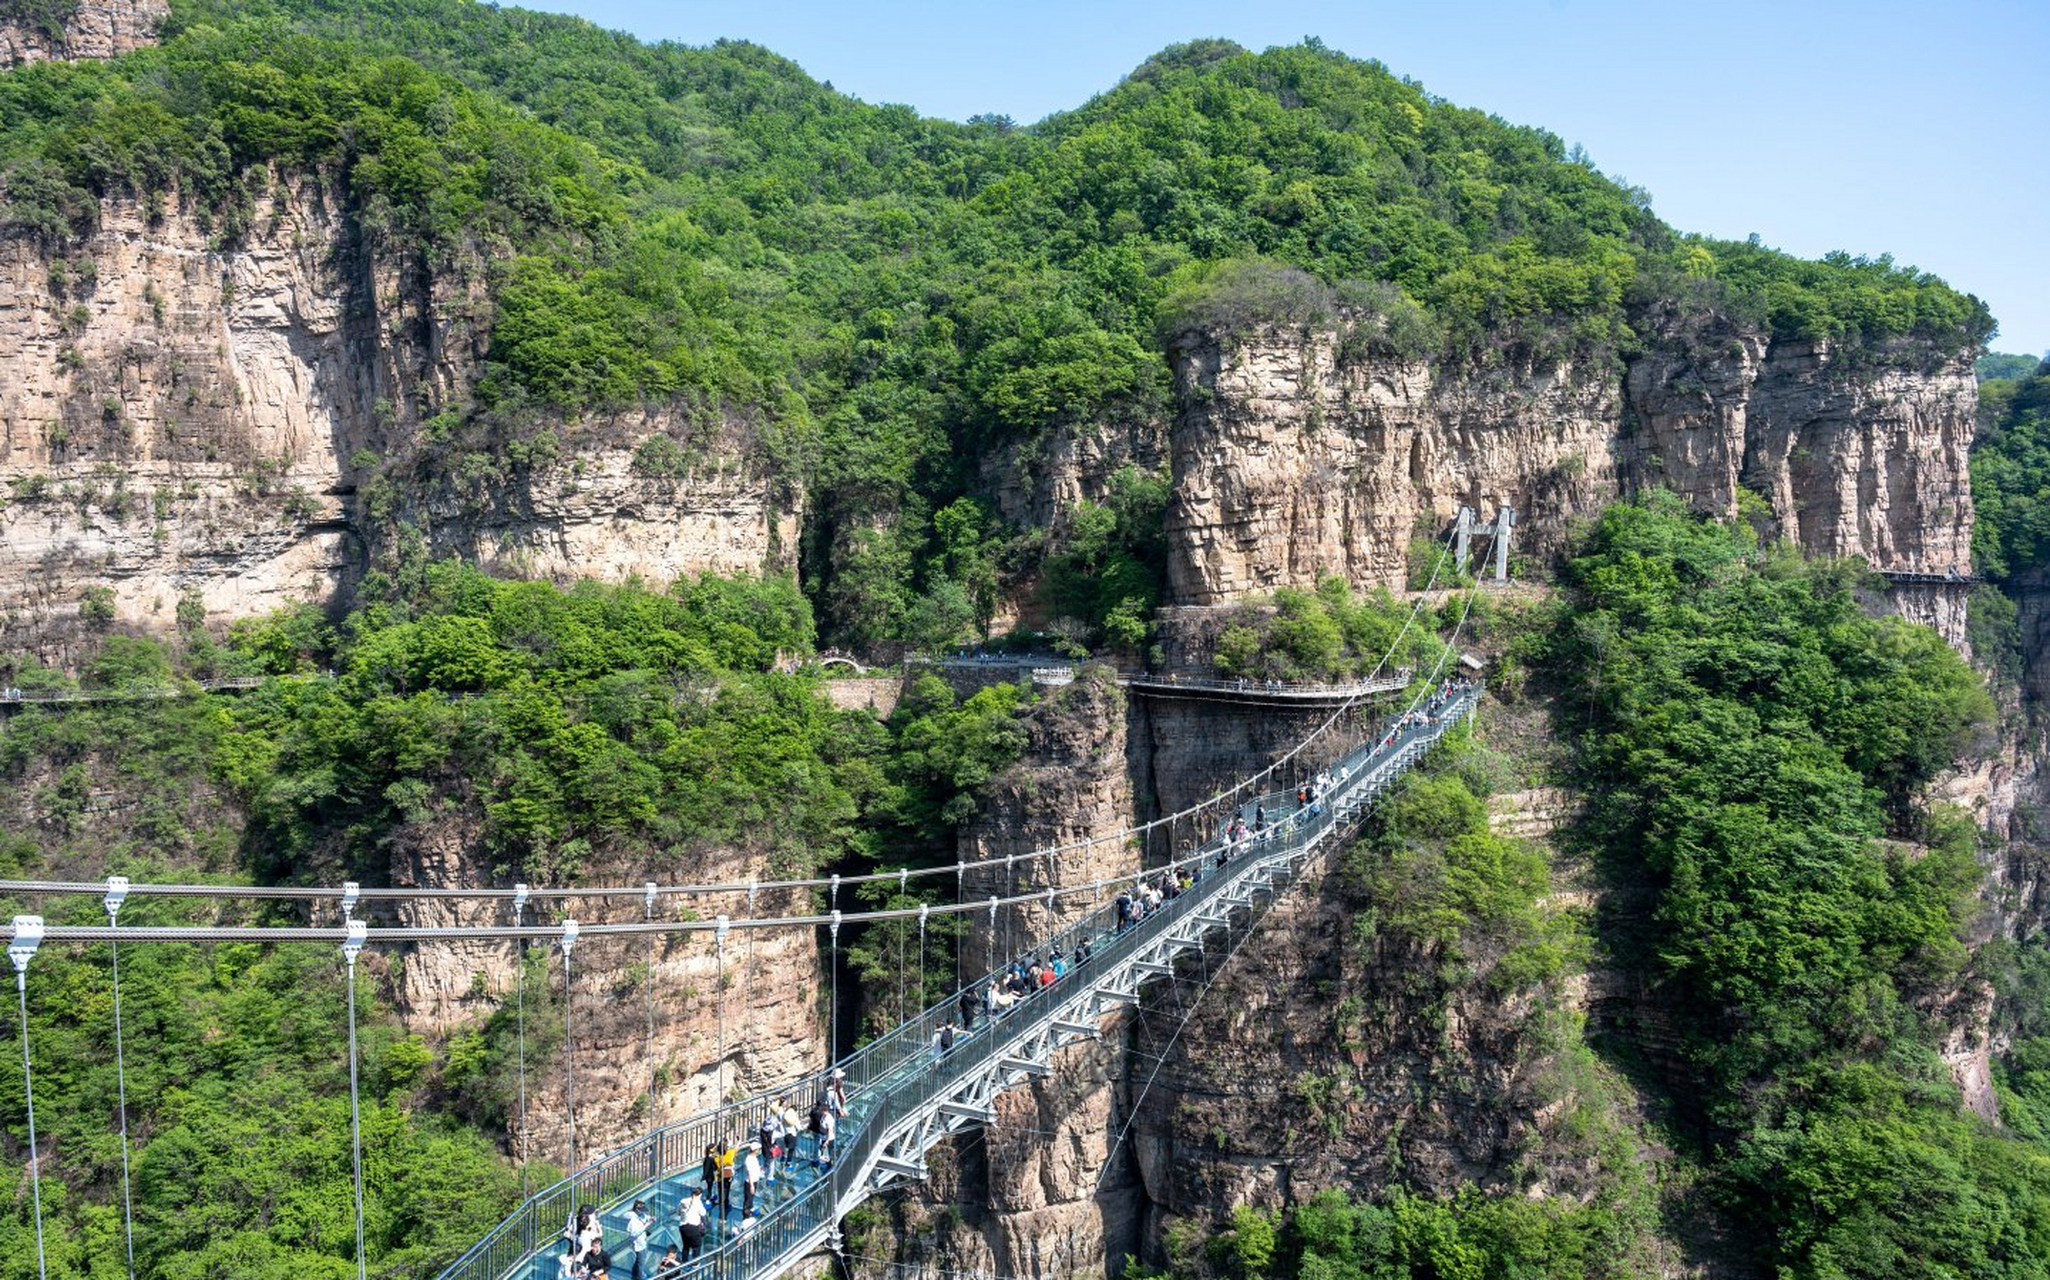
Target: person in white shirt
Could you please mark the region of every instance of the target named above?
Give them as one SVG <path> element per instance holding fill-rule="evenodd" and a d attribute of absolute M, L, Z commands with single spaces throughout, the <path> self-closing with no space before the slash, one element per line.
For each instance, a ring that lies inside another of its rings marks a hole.
<path fill-rule="evenodd" d="M 680 1232 L 684 1261 L 696 1259 L 701 1248 L 705 1233 L 706 1209 L 701 1188 L 691 1188 L 681 1209 Z"/>
<path fill-rule="evenodd" d="M 654 1220 L 648 1216 L 646 1202 L 636 1200 L 624 1221 L 632 1258 L 630 1270 L 631 1280 L 644 1280 L 649 1229 L 654 1225 Z"/>
<path fill-rule="evenodd" d="M 756 1199 L 760 1190 L 763 1174 L 763 1168 L 756 1143 L 749 1143 L 744 1147 L 742 1227 L 750 1226 L 755 1216 Z"/>

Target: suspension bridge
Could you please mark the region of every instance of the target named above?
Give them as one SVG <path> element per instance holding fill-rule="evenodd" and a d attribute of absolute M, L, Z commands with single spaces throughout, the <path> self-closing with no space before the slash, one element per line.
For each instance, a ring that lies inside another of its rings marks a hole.
<path fill-rule="evenodd" d="M 541 942 L 559 951 L 565 995 L 579 938 L 708 933 L 721 959 L 734 930 L 823 929 L 836 953 L 843 925 L 916 920 L 922 941 L 931 917 L 986 915 L 992 948 L 1000 909 L 1041 908 L 1058 922 L 1062 900 L 1081 899 L 1074 916 L 965 986 L 985 991 L 1027 957 L 1065 957 L 1061 974 L 1001 1011 L 975 1018 L 952 996 L 830 1065 L 645 1134 L 534 1194 L 443 1271 L 438 1280 L 553 1280 L 567 1274 L 565 1228 L 581 1205 L 596 1207 L 613 1278 L 631 1275 L 627 1209 L 644 1202 L 653 1221 L 644 1275 L 667 1244 L 685 1243 L 695 1255 L 674 1275 L 692 1280 L 777 1280 L 821 1250 L 840 1247 L 839 1223 L 865 1200 L 925 1177 L 927 1154 L 958 1132 L 993 1122 L 998 1094 L 1061 1071 L 1061 1049 L 1115 1032 L 1120 1019 L 1218 934 L 1252 924 L 1318 856 L 1342 844 L 1374 806 L 1459 722 L 1475 714 L 1481 692 L 1452 663 L 1478 584 L 1432 669 L 1420 681 L 1401 673 L 1414 695 L 1401 711 L 1364 724 L 1345 715 L 1367 692 L 1355 690 L 1290 751 L 1197 805 L 1120 832 L 982 862 L 856 876 L 729 884 L 620 887 L 399 889 L 362 887 L 135 885 L 118 876 L 102 884 L 0 880 L 0 894 L 101 894 L 106 926 L 46 924 L 39 915 L 16 916 L 8 953 L 15 969 L 39 1276 L 47 1280 L 29 1012 L 30 970 L 41 945 L 108 945 L 114 964 L 114 1050 L 120 1087 L 123 1215 L 133 1277 L 133 1224 L 129 1211 L 127 1093 L 119 982 L 119 943 L 314 942 L 339 946 L 349 975 L 347 1043 L 359 1280 L 366 1277 L 354 971 L 365 948 L 470 938 Z M 1036 860 L 1099 867 L 1102 854 L 1183 822 L 1208 834 L 1171 861 L 1009 897 L 845 913 L 836 908 L 842 885 L 954 874 L 958 890 L 969 870 Z M 681 1211 L 709 1150 L 731 1151 L 784 1107 L 835 1098 L 836 1132 L 803 1134 L 744 1219 L 714 1205 L 701 1243 L 682 1239 Z M 133 894 L 334 903 L 339 925 L 119 926 L 123 903 Z M 766 890 L 830 890 L 830 912 L 770 917 L 656 920 L 659 897 L 760 892 Z M 355 913 L 383 900 L 509 899 L 512 925 L 373 928 Z M 527 925 L 530 901 L 641 897 L 647 916 L 642 922 Z M 1380 665 L 1361 685 L 1373 686 L 1423 611 L 1422 595 Z M 1163 889 L 1152 910 L 1128 908 L 1142 884 Z M 572 1167 L 575 1163 L 576 1102 L 573 1073 L 567 1090 Z M 652 967 L 648 979 L 650 1098 L 654 1096 Z M 524 1049 L 521 1064 L 522 1131 L 526 1098 Z"/>

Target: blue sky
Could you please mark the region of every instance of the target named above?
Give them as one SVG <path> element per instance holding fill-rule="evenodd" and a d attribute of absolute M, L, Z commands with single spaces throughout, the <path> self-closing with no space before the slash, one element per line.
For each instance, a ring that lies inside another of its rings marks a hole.
<path fill-rule="evenodd" d="M 990 3 L 832 0 L 757 0 L 748 6 L 623 0 L 523 0 L 533 8 L 565 9 L 642 37 L 702 44 L 721 37 L 748 38 L 795 60 L 811 74 L 869 102 L 906 102 L 924 113 L 958 119 L 989 111 L 1027 122 L 1082 103 L 1167 43 L 1219 35 L 1256 49 L 1315 35 L 1350 55 L 1375 58 L 1438 96 L 1579 142 L 1605 172 L 1649 190 L 1659 214 L 1678 228 L 1738 239 L 1755 231 L 1767 243 L 1810 257 L 1838 248 L 1919 266 L 1988 301 L 2001 325 L 1996 350 L 2050 351 L 2050 167 L 2040 156 L 2050 129 L 2050 0 L 1926 0 L 1922 3 L 1724 0 L 1716 5 L 1652 0 L 1502 0 L 1498 3 L 1280 0 Z"/>

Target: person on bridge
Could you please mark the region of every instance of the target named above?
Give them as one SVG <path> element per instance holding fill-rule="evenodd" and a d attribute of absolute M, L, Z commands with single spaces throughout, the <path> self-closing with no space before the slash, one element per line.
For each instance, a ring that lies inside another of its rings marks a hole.
<path fill-rule="evenodd" d="M 656 1267 L 654 1274 L 657 1280 L 676 1276 L 682 1271 L 684 1259 L 680 1256 L 676 1245 L 671 1245 L 666 1248 L 664 1255 Z M 703 1232 L 700 1227 L 700 1237 Z"/>
<path fill-rule="evenodd" d="M 836 1067 L 830 1072 L 826 1086 L 825 1099 L 829 1108 L 836 1117 L 843 1118 L 848 1114 L 848 1108 L 846 1086 L 846 1074 L 844 1070 Z"/>
<path fill-rule="evenodd" d="M 716 1196 L 719 1180 L 719 1160 L 718 1149 L 715 1144 L 708 1144 L 705 1151 L 701 1169 L 702 1193 L 707 1202 L 716 1202 Z"/>
<path fill-rule="evenodd" d="M 601 1243 L 603 1230 L 593 1207 L 587 1204 L 578 1207 L 572 1220 L 564 1232 L 565 1239 L 569 1242 L 571 1255 L 580 1262 L 587 1258 L 588 1254 Z"/>
<path fill-rule="evenodd" d="M 717 1166 L 719 1185 L 718 1197 L 719 1211 L 722 1218 L 730 1215 L 732 1208 L 732 1194 L 738 1150 L 738 1141 L 729 1141 L 717 1153 Z"/>
<path fill-rule="evenodd" d="M 756 1143 L 763 1169 L 765 1183 L 774 1183 L 776 1174 L 776 1159 L 779 1151 L 777 1122 L 774 1111 L 770 1109 L 764 1115 L 757 1128 Z"/>
<path fill-rule="evenodd" d="M 694 1260 L 699 1254 L 705 1234 L 706 1207 L 702 1191 L 693 1187 L 689 1193 L 681 1209 L 679 1233 L 684 1260 Z M 669 1259 L 665 1257 L 664 1266 L 668 1265 Z M 676 1252 L 672 1246 L 671 1258 Z"/>
<path fill-rule="evenodd" d="M 958 1008 L 961 1018 L 964 1032 L 972 1032 L 975 1022 L 981 1011 L 982 998 L 976 986 L 970 985 L 962 990 L 958 1002 Z"/>
<path fill-rule="evenodd" d="M 631 1256 L 630 1280 L 644 1280 L 649 1229 L 654 1225 L 654 1219 L 648 1216 L 646 1203 L 637 1199 L 624 1221 Z"/>
<path fill-rule="evenodd" d="M 797 1158 L 798 1138 L 804 1124 L 797 1108 L 794 1096 L 785 1098 L 778 1114 L 782 1149 L 781 1164 L 787 1174 L 794 1166 Z"/>
<path fill-rule="evenodd" d="M 743 1179 L 743 1191 L 742 1228 L 746 1229 L 754 1224 L 756 1202 L 761 1189 L 764 1172 L 763 1165 L 756 1144 L 750 1142 L 743 1146 L 741 1164 Z"/>
<path fill-rule="evenodd" d="M 951 1051 L 956 1035 L 956 1028 L 949 1021 L 935 1030 L 930 1045 L 931 1065 L 936 1069 L 947 1053 Z"/>

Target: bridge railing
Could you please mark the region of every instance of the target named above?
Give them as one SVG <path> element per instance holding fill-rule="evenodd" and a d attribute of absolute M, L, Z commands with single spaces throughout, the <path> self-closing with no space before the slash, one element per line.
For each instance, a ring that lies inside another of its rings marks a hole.
<path fill-rule="evenodd" d="M 1199 875 L 1191 888 L 1120 932 L 1114 907 L 1095 907 L 1023 954 L 1073 956 L 1080 942 L 1092 942 L 1092 956 L 1050 987 L 1029 994 L 1004 1015 L 987 1015 L 935 1065 L 930 1044 L 935 1031 L 955 1021 L 958 1004 L 952 996 L 892 1029 L 837 1064 L 845 1074 L 848 1105 L 831 1174 L 763 1215 L 755 1227 L 723 1242 L 707 1237 L 708 1253 L 687 1268 L 689 1276 L 739 1280 L 809 1242 L 830 1224 L 838 1206 L 857 1190 L 879 1145 L 970 1071 L 1011 1048 L 1051 1009 L 1088 986 L 1077 978 L 1116 966 L 1175 922 L 1264 867 L 1294 855 L 1341 821 L 1338 810 L 1359 787 L 1393 775 L 1430 747 L 1478 695 L 1469 691 L 1449 700 L 1432 722 L 1414 725 L 1363 743 L 1332 766 L 1336 781 L 1318 808 L 1283 814 L 1293 792 L 1273 791 L 1243 802 L 1272 806 L 1278 818 L 1263 831 L 1233 843 L 1220 833 L 1186 857 L 1132 874 L 1134 883 L 1173 868 L 1192 867 Z M 444 1271 L 439 1280 L 493 1280 L 533 1275 L 535 1256 L 559 1240 L 578 1205 L 609 1206 L 698 1166 L 706 1147 L 750 1134 L 785 1098 L 809 1102 L 823 1091 L 827 1073 L 822 1070 L 656 1130 L 536 1194 Z M 1011 967 L 1015 956 L 971 983 L 981 987 Z M 1208 875 L 1202 870 L 1229 846 L 1231 860 Z M 710 1224 L 723 1231 L 723 1216 Z"/>

